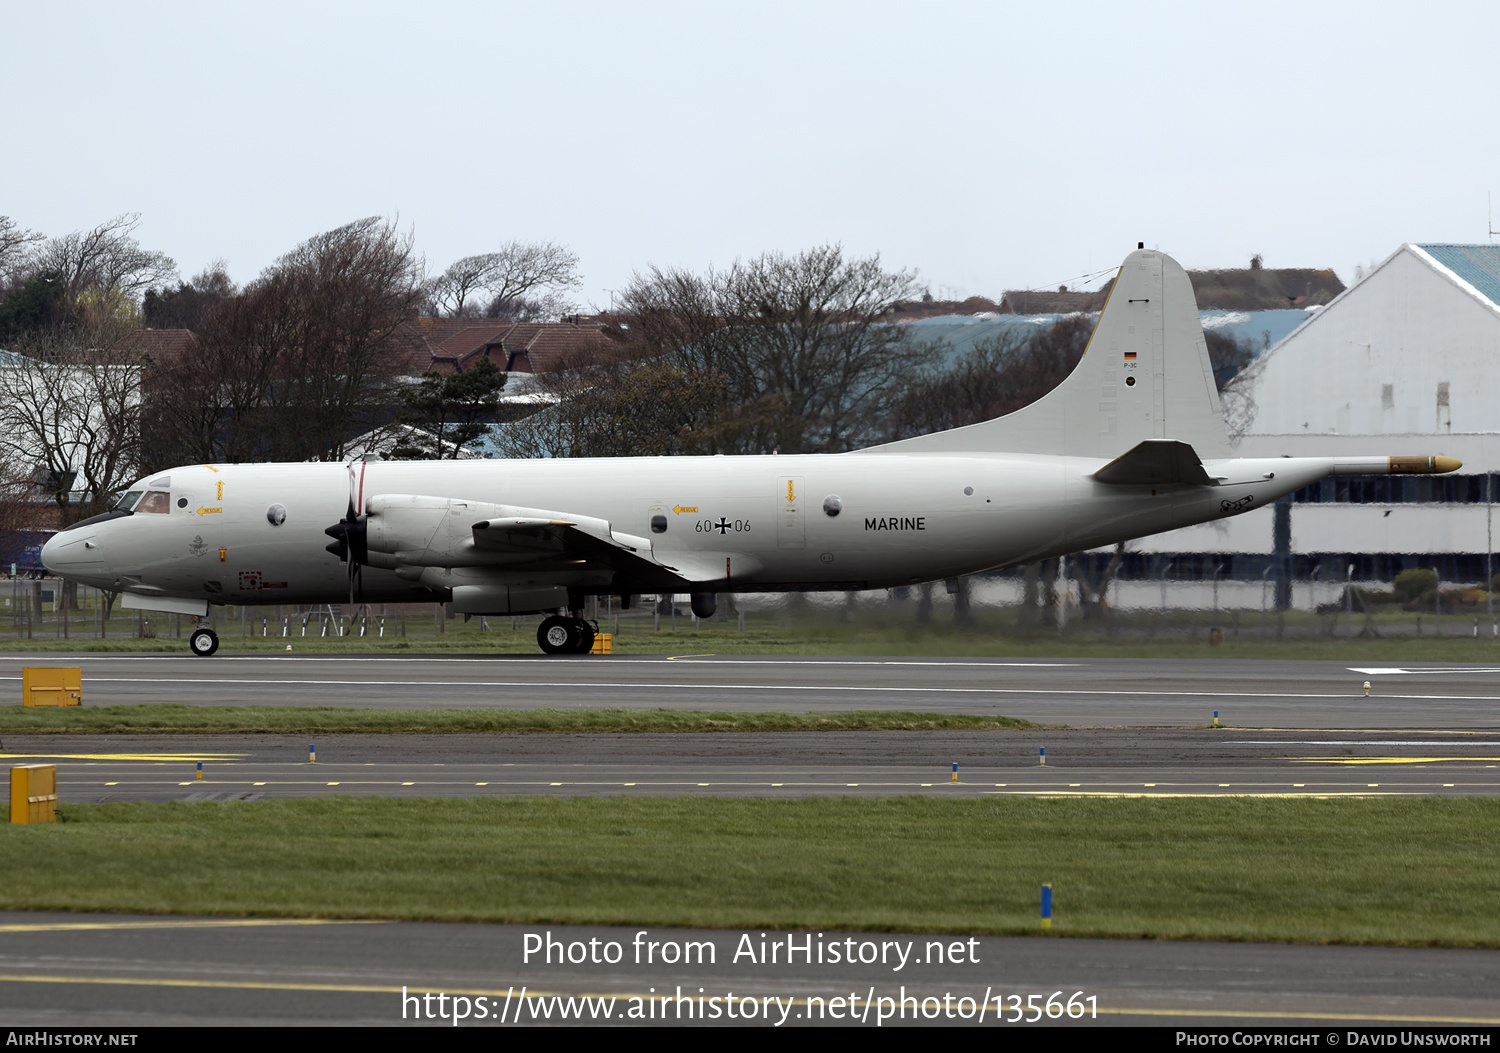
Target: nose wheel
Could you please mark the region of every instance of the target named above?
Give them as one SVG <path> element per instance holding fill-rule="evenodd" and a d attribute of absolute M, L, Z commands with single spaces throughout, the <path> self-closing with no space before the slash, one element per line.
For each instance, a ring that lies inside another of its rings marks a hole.
<path fill-rule="evenodd" d="M 595 635 L 593 628 L 581 618 L 553 616 L 544 620 L 539 627 L 537 636 L 540 647 L 546 654 L 588 654 L 592 651 Z"/>
<path fill-rule="evenodd" d="M 206 628 L 198 628 L 193 631 L 189 639 L 189 646 L 193 654 L 202 657 L 212 656 L 217 650 L 219 645 L 219 639 L 213 630 Z"/>

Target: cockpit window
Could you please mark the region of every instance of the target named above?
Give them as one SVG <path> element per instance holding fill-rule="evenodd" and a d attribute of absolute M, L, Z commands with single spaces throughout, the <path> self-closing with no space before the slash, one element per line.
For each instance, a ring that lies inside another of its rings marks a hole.
<path fill-rule="evenodd" d="M 170 497 L 167 492 L 153 490 L 145 493 L 133 510 L 137 515 L 142 513 L 149 514 L 154 513 L 165 514 L 170 511 Z"/>
<path fill-rule="evenodd" d="M 131 511 L 139 500 L 141 496 L 142 491 L 128 491 L 119 498 L 114 506 L 113 510 L 126 511 Z"/>

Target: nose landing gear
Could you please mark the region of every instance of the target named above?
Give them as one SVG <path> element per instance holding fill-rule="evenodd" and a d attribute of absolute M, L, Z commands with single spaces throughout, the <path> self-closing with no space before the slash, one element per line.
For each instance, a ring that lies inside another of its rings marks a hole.
<path fill-rule="evenodd" d="M 589 654 L 593 648 L 595 633 L 593 627 L 581 618 L 556 615 L 545 619 L 538 628 L 537 638 L 541 649 L 548 654 Z"/>
<path fill-rule="evenodd" d="M 210 628 L 202 626 L 194 629 L 189 639 L 190 650 L 195 656 L 206 657 L 213 655 L 219 647 L 219 640 L 216 633 Z"/>

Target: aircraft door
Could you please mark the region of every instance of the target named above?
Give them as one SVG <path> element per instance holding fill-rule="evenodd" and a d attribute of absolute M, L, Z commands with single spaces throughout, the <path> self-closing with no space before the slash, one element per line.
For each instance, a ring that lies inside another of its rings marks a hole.
<path fill-rule="evenodd" d="M 801 549 L 805 547 L 805 528 L 803 486 L 803 477 L 782 477 L 777 480 L 776 514 L 777 522 L 776 531 L 777 547 L 781 549 Z"/>

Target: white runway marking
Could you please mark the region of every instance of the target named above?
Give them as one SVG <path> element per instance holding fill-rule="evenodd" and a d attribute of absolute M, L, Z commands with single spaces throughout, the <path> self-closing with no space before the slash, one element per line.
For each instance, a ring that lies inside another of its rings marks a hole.
<path fill-rule="evenodd" d="M 1494 667 L 1411 668 L 1391 667 L 1369 668 L 1348 667 L 1351 672 L 1366 675 L 1413 675 L 1463 673 L 1500 673 L 1500 668 Z"/>

